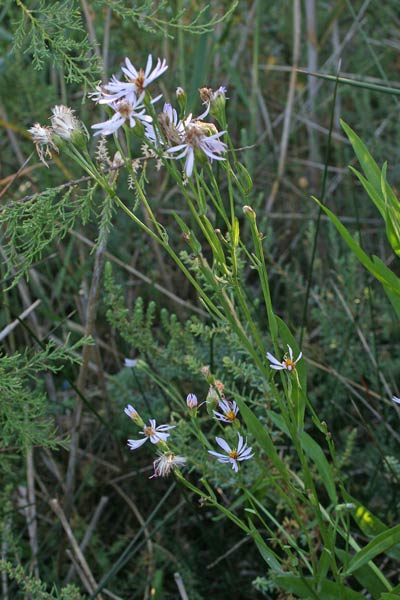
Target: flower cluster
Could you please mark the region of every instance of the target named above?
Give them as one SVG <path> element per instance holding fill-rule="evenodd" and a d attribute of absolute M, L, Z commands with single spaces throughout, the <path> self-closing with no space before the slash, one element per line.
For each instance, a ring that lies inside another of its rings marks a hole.
<path fill-rule="evenodd" d="M 221 139 L 226 132 L 217 130 L 215 124 L 203 121 L 210 112 L 219 122 L 224 122 L 226 91 L 222 86 L 216 92 L 209 88 L 200 88 L 200 97 L 206 109 L 197 118 L 190 114 L 180 117 L 170 103 L 165 103 L 162 112 L 155 118 L 154 104 L 163 96 L 151 97 L 148 87 L 168 70 L 167 60 L 158 58 L 153 68 L 153 58 L 149 54 L 145 69 L 135 67 L 127 56 L 121 69 L 126 80 L 120 80 L 114 74 L 108 83 L 98 84 L 95 90 L 90 96 L 96 102 L 104 106 L 109 115 L 108 119 L 91 126 L 95 136 L 109 136 L 115 134 L 125 125 L 142 139 L 142 145 L 159 158 L 174 160 L 185 159 L 185 173 L 188 178 L 192 176 L 196 161 L 200 164 L 216 161 L 224 161 L 228 145 Z M 89 136 L 85 127 L 74 115 L 72 109 L 64 106 L 57 106 L 52 109 L 51 127 L 44 127 L 37 123 L 29 129 L 40 159 L 48 167 L 45 158 L 52 156 L 52 151 L 58 152 L 61 140 L 70 142 L 79 147 L 83 146 Z M 177 88 L 177 99 L 183 116 L 186 108 L 186 95 L 182 88 Z"/>
<path fill-rule="evenodd" d="M 192 175 L 196 157 L 199 161 L 210 160 L 225 160 L 222 155 L 227 151 L 227 145 L 219 139 L 224 135 L 225 131 L 218 132 L 214 124 L 202 121 L 209 112 L 213 113 L 214 108 L 225 104 L 225 88 L 221 87 L 215 92 L 208 88 L 202 88 L 199 93 L 207 109 L 196 119 L 191 114 L 180 120 L 176 111 L 170 103 L 165 103 L 162 111 L 158 116 L 156 124 L 149 112 L 150 108 L 161 96 L 151 97 L 147 88 L 168 69 L 166 61 L 158 59 L 153 70 L 153 56 L 149 55 L 145 69 L 136 69 L 128 58 L 125 58 L 125 66 L 121 66 L 126 80 L 121 81 L 114 75 L 107 84 L 97 86 L 95 92 L 91 95 L 93 100 L 108 107 L 113 113 L 110 119 L 91 126 L 95 131 L 94 135 L 108 136 L 115 133 L 125 124 L 139 133 L 152 146 L 156 148 L 166 157 L 177 160 L 185 157 L 185 171 L 187 178 Z M 186 94 L 179 87 L 177 93 L 178 103 Z"/>

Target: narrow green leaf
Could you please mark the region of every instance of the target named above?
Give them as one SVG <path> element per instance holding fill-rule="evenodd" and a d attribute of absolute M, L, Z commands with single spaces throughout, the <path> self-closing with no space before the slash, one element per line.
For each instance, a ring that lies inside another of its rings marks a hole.
<path fill-rule="evenodd" d="M 252 522 L 249 519 L 249 525 L 250 533 L 261 555 L 271 570 L 276 573 L 282 573 L 282 569 L 280 565 L 279 560 L 276 554 L 269 548 Z"/>
<path fill-rule="evenodd" d="M 257 441 L 259 445 L 265 452 L 274 465 L 286 480 L 288 476 L 286 467 L 280 458 L 275 448 L 266 426 L 262 424 L 253 412 L 238 395 L 235 399 L 239 407 L 241 414 L 250 433 Z"/>
<path fill-rule="evenodd" d="M 328 494 L 330 499 L 335 504 L 339 503 L 336 490 L 334 474 L 330 464 L 326 458 L 324 453 L 318 443 L 307 433 L 303 432 L 299 440 L 304 451 L 316 466 L 322 481 Z M 281 416 L 272 411 L 268 411 L 268 415 L 273 423 L 282 431 L 289 436 L 289 432 Z"/>
<path fill-rule="evenodd" d="M 352 173 L 357 177 L 367 193 L 370 198 L 374 203 L 376 207 L 384 220 L 385 214 L 386 208 L 384 200 L 381 191 L 377 190 L 368 180 L 356 169 L 350 166 L 349 168 Z"/>
<path fill-rule="evenodd" d="M 374 599 L 377 600 L 382 592 L 387 591 L 387 588 L 382 581 L 371 568 L 370 565 L 367 564 L 354 571 L 353 575 L 358 582 L 363 588 L 367 589 Z M 348 559 L 348 553 L 336 547 L 335 551 L 337 556 L 339 557 L 343 564 L 346 564 L 346 560 Z"/>
<path fill-rule="evenodd" d="M 345 575 L 349 575 L 380 554 L 387 552 L 391 548 L 400 542 L 400 525 L 398 525 L 379 534 L 352 558 L 348 565 Z"/>
<path fill-rule="evenodd" d="M 381 171 L 365 145 L 359 137 L 344 121 L 340 120 L 341 125 L 350 141 L 357 157 L 368 180 L 378 192 L 381 190 Z"/>
<path fill-rule="evenodd" d="M 314 578 L 301 578 L 297 576 L 289 575 L 273 577 L 273 580 L 279 587 L 290 593 L 295 594 L 300 598 L 308 600 L 365 600 L 365 596 L 357 592 L 350 589 L 343 584 L 325 580 L 319 586 Z"/>
<path fill-rule="evenodd" d="M 317 199 L 312 197 L 328 216 L 350 248 L 367 270 L 379 281 L 384 285 L 388 287 L 388 289 L 394 293 L 399 294 L 398 284 L 395 287 L 383 277 L 381 272 L 377 269 L 375 264 L 361 248 L 348 231 L 334 214 Z"/>

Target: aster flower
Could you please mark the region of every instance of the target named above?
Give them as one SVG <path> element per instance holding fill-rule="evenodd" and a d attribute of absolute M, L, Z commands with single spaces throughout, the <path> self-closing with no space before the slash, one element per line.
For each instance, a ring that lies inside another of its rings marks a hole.
<path fill-rule="evenodd" d="M 163 137 L 158 133 L 152 124 L 147 124 L 145 127 L 145 137 L 156 147 L 163 144 L 165 139 L 168 145 L 177 144 L 181 143 L 185 134 L 185 122 L 191 119 L 191 115 L 184 121 L 179 120 L 177 112 L 170 103 L 165 103 L 162 112 L 158 114 L 158 119 L 159 127 L 162 133 Z"/>
<path fill-rule="evenodd" d="M 152 70 L 153 59 L 149 54 L 145 70 L 141 69 L 137 70 L 132 64 L 128 57 L 125 58 L 125 65 L 121 68 L 127 80 L 121 82 L 114 74 L 108 83 L 103 85 L 99 84 L 94 93 L 90 94 L 93 100 L 103 104 L 112 104 L 117 101 L 124 100 L 133 104 L 135 103 L 137 96 L 144 95 L 147 86 L 164 73 L 168 69 L 165 58 L 162 62 L 158 57 L 156 67 Z M 160 95 L 150 101 L 153 103 L 160 99 Z"/>
<path fill-rule="evenodd" d="M 168 149 L 166 153 L 179 153 L 169 158 L 180 159 L 186 156 L 185 167 L 185 173 L 188 178 L 192 176 L 195 159 L 195 152 L 199 156 L 206 156 L 210 161 L 217 160 L 221 161 L 226 159 L 219 155 L 227 151 L 227 145 L 219 139 L 226 131 L 218 132 L 214 124 L 206 123 L 196 120 L 189 123 L 186 127 L 183 143 Z"/>
<path fill-rule="evenodd" d="M 154 473 L 150 478 L 157 477 L 167 477 L 170 473 L 175 467 L 183 467 L 186 463 L 186 458 L 176 455 L 171 452 L 165 452 L 158 457 L 153 463 Z"/>
<path fill-rule="evenodd" d="M 189 409 L 192 410 L 197 407 L 198 403 L 197 396 L 194 394 L 191 393 L 187 395 L 186 403 Z"/>
<path fill-rule="evenodd" d="M 160 58 L 157 59 L 157 63 L 152 72 L 153 59 L 150 53 L 147 60 L 145 71 L 142 69 L 136 70 L 127 56 L 125 59 L 125 67 L 121 68 L 129 83 L 133 83 L 136 87 L 138 93 L 142 93 L 149 84 L 159 77 L 168 69 L 168 65 L 166 63 L 166 59 L 160 60 Z"/>
<path fill-rule="evenodd" d="M 232 423 L 236 418 L 239 409 L 235 401 L 232 402 L 224 399 L 220 399 L 218 403 L 218 408 L 222 411 L 220 412 L 213 410 L 215 417 L 219 420 L 226 423 Z"/>
<path fill-rule="evenodd" d="M 140 432 L 141 435 L 146 436 L 142 439 L 136 440 L 128 439 L 128 445 L 131 450 L 135 450 L 141 446 L 150 438 L 151 443 L 156 444 L 160 442 L 165 442 L 170 434 L 166 432 L 176 426 L 162 425 L 156 426 L 156 420 L 152 419 L 149 420 L 150 426 L 144 426 L 143 431 Z"/>
<path fill-rule="evenodd" d="M 132 129 L 137 125 L 137 121 L 147 124 L 152 122 L 152 119 L 149 115 L 145 114 L 145 109 L 141 102 L 144 96 L 142 94 L 136 101 L 136 103 L 132 103 L 125 100 L 113 103 L 111 106 L 115 111 L 114 115 L 107 121 L 92 125 L 92 129 L 98 129 L 94 135 L 110 135 L 114 133 L 123 125 L 124 125 L 127 121 Z"/>
<path fill-rule="evenodd" d="M 64 140 L 74 143 L 85 141 L 85 138 L 89 137 L 86 129 L 82 122 L 74 115 L 74 110 L 68 107 L 61 105 L 57 105 L 51 109 L 53 114 L 51 118 L 51 122 L 54 133 Z"/>
<path fill-rule="evenodd" d="M 282 363 L 270 353 L 268 352 L 266 356 L 270 363 L 270 368 L 277 370 L 284 370 L 293 371 L 296 367 L 297 362 L 302 358 L 302 352 L 300 352 L 296 360 L 293 360 L 293 350 L 288 344 L 289 355 L 285 354 L 283 358 Z"/>
<path fill-rule="evenodd" d="M 396 396 L 393 395 L 392 397 L 392 401 L 396 403 L 396 404 L 400 404 L 400 398 Z"/>
<path fill-rule="evenodd" d="M 39 159 L 48 167 L 48 165 L 44 157 L 52 158 L 51 149 L 60 152 L 53 140 L 53 131 L 51 127 L 42 126 L 38 123 L 35 123 L 28 131 L 32 137 L 32 141 L 34 142 Z"/>
<path fill-rule="evenodd" d="M 218 458 L 218 462 L 224 463 L 228 463 L 232 464 L 232 469 L 236 472 L 238 472 L 238 462 L 251 459 L 254 455 L 252 452 L 252 447 L 247 447 L 247 439 L 244 443 L 242 436 L 238 432 L 238 441 L 237 448 L 230 448 L 229 444 L 223 439 L 218 437 L 215 438 L 218 445 L 224 450 L 226 454 L 219 453 L 214 451 L 208 451 L 208 453 Z"/>

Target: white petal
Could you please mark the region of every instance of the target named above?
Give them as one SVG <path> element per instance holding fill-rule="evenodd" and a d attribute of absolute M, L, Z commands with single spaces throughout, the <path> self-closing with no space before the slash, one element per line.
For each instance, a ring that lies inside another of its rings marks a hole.
<path fill-rule="evenodd" d="M 170 435 L 171 434 L 167 433 L 157 432 L 157 433 L 151 436 L 150 437 L 150 441 L 154 444 L 156 444 L 160 442 L 160 441 L 164 441 L 165 442 Z"/>
<path fill-rule="evenodd" d="M 209 449 L 208 453 L 219 458 L 223 459 L 227 461 L 229 461 L 229 457 L 226 456 L 220 453 L 214 451 L 210 451 Z"/>
<path fill-rule="evenodd" d="M 151 71 L 152 65 L 152 57 L 150 53 L 148 56 L 148 57 L 145 70 L 145 77 L 146 79 Z"/>
<path fill-rule="evenodd" d="M 231 451 L 231 449 L 227 442 L 224 439 L 217 437 L 215 439 L 218 445 L 224 450 L 228 453 L 232 452 Z"/>
<path fill-rule="evenodd" d="M 194 164 L 194 152 L 192 148 L 188 148 L 188 151 L 185 166 L 185 171 L 188 178 L 192 176 Z"/>
<path fill-rule="evenodd" d="M 168 430 L 176 427 L 177 426 L 173 426 L 164 424 L 165 425 L 160 425 L 156 427 L 156 431 L 159 432 L 167 431 Z"/>
<path fill-rule="evenodd" d="M 293 351 L 290 345 L 288 343 L 287 346 L 288 347 L 290 360 L 293 360 Z"/>
<path fill-rule="evenodd" d="M 392 399 L 392 401 L 398 404 L 400 404 L 400 398 L 395 396 L 393 396 Z"/>
<path fill-rule="evenodd" d="M 236 472 L 238 472 L 238 464 L 236 460 L 232 458 L 230 458 L 230 462 L 232 463 L 232 469 Z"/>
<path fill-rule="evenodd" d="M 253 457 L 254 455 L 254 453 L 252 453 L 252 447 L 250 447 L 245 450 L 241 452 L 240 457 L 239 455 L 238 460 L 247 460 Z"/>
<path fill-rule="evenodd" d="M 282 366 L 281 362 L 276 359 L 269 351 L 266 356 L 268 360 L 272 363 L 281 367 L 283 367 Z"/>
<path fill-rule="evenodd" d="M 134 450 L 138 448 L 144 444 L 147 440 L 147 437 L 142 438 L 144 439 L 138 440 L 128 439 L 128 447 L 132 450 Z"/>

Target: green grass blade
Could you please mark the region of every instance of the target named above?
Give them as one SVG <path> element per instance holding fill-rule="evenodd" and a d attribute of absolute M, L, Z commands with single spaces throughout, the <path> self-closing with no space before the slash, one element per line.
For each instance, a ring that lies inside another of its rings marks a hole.
<path fill-rule="evenodd" d="M 370 543 L 357 553 L 349 563 L 346 571 L 346 575 L 349 575 L 361 567 L 380 554 L 387 552 L 387 550 L 400 543 L 400 525 L 398 525 L 377 535 Z"/>

